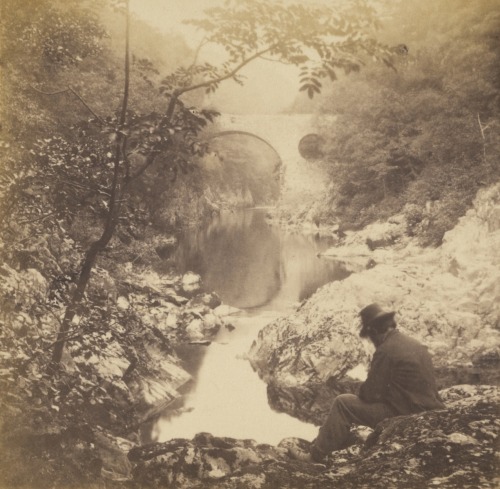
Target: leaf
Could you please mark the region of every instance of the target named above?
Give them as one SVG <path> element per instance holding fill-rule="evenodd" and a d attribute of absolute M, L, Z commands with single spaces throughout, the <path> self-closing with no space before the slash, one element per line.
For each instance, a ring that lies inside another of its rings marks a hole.
<path fill-rule="evenodd" d="M 308 61 L 308 57 L 304 55 L 296 55 L 294 56 L 290 56 L 289 58 L 290 62 L 294 63 L 295 64 L 300 64 L 304 63 Z"/>
<path fill-rule="evenodd" d="M 329 69 L 327 72 L 331 81 L 333 81 L 337 80 L 337 76 L 334 70 Z"/>

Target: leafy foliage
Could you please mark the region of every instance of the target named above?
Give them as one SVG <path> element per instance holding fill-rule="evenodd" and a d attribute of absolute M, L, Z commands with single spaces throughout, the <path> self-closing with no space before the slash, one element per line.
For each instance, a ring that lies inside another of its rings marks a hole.
<path fill-rule="evenodd" d="M 207 63 L 180 69 L 176 75 L 177 80 L 181 80 L 180 88 L 193 83 L 195 79 L 208 92 L 214 91 L 222 80 L 231 79 L 241 83 L 238 73 L 241 68 L 258 56 L 300 67 L 300 90 L 306 91 L 311 98 L 320 91 L 322 85 L 320 79 L 327 77 L 332 80 L 336 79 L 336 71 L 340 69 L 347 73 L 359 70 L 369 57 L 391 64 L 391 50 L 371 37 L 372 32 L 378 25 L 374 10 L 364 2 L 345 2 L 335 7 L 321 6 L 285 5 L 281 2 L 263 2 L 259 0 L 227 1 L 225 7 L 217 7 L 207 10 L 208 19 L 188 21 L 207 33 L 202 45 L 215 44 L 222 46 L 226 53 L 226 61 L 217 66 Z M 172 88 L 172 77 L 164 81 L 165 90 L 168 94 Z"/>
<path fill-rule="evenodd" d="M 498 132 L 491 130 L 499 124 L 498 102 L 500 94 L 495 78 L 499 60 L 498 51 L 490 41 L 498 35 L 498 14 L 489 2 L 474 4 L 458 2 L 451 21 L 448 15 L 449 9 L 445 2 L 437 2 L 433 7 L 435 13 L 426 33 L 408 40 L 409 51 L 398 58 L 395 73 L 371 67 L 347 81 L 341 80 L 330 91 L 322 110 L 338 115 L 334 127 L 322 128 L 328 141 L 333 189 L 331 200 L 334 215 L 348 225 L 361 225 L 407 209 L 412 233 L 418 234 L 424 244 L 439 245 L 444 233 L 453 226 L 469 205 L 478 188 L 498 178 Z M 397 26 L 408 24 L 407 11 L 396 11 Z M 425 15 L 427 4 L 411 9 L 411 15 Z M 420 213 L 418 224 L 414 221 Z"/>
<path fill-rule="evenodd" d="M 19 2 L 8 0 L 2 4 L 2 23 L 7 34 L 3 36 L 3 49 L 9 59 L 14 60 L 19 56 L 25 59 L 35 61 L 48 68 L 62 67 L 81 62 L 86 58 L 100 53 L 102 49 L 101 40 L 105 33 L 98 21 L 97 16 L 93 9 L 95 2 L 87 1 L 83 5 L 79 5 L 75 2 L 66 2 L 43 0 L 27 0 L 20 9 Z"/>

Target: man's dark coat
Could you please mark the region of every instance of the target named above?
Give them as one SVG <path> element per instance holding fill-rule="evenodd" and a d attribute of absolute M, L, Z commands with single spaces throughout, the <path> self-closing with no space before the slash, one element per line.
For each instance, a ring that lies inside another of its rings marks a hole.
<path fill-rule="evenodd" d="M 390 405 L 399 414 L 410 414 L 432 409 L 439 409 L 445 407 L 439 396 L 436 385 L 431 357 L 426 348 L 416 340 L 409 337 L 397 330 L 392 330 L 384 341 L 375 351 L 367 379 L 360 388 L 359 397 L 367 403 L 382 402 Z"/>

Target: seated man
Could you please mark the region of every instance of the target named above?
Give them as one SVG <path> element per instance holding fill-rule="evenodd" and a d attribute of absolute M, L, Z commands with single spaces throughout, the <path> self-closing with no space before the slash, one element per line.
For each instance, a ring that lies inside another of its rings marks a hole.
<path fill-rule="evenodd" d="M 373 428 L 382 420 L 391 417 L 416 413 L 427 410 L 444 408 L 437 390 L 431 358 L 427 350 L 422 344 L 398 331 L 394 318 L 395 312 L 384 312 L 378 304 L 371 304 L 360 311 L 361 321 L 360 337 L 370 339 L 376 348 L 366 380 L 360 387 L 359 395 L 345 394 L 339 395 L 334 401 L 330 412 L 317 437 L 311 444 L 309 453 L 294 448 L 290 449 L 290 457 L 300 460 L 311 462 L 321 462 L 330 452 L 346 448 L 349 444 L 351 424 L 368 426 Z"/>

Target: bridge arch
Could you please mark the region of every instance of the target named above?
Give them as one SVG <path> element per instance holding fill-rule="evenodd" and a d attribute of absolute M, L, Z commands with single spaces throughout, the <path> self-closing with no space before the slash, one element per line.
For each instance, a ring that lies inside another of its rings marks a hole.
<path fill-rule="evenodd" d="M 281 192 L 283 158 L 271 142 L 251 130 L 235 129 L 218 130 L 214 127 L 215 131 L 204 135 L 203 141 L 207 148 L 207 154 L 204 160 L 204 168 L 210 172 L 208 178 L 214 178 L 216 183 L 223 181 L 222 188 L 230 194 L 236 193 L 247 205 L 274 205 L 280 200 Z"/>
<path fill-rule="evenodd" d="M 235 135 L 243 135 L 251 137 L 256 139 L 262 142 L 266 145 L 275 153 L 278 158 L 281 166 L 283 164 L 283 160 L 280 154 L 274 146 L 268 141 L 264 138 L 254 133 L 248 131 L 240 130 L 223 130 L 225 131 L 220 131 L 216 133 L 212 134 L 205 138 L 206 141 L 210 141 L 217 138 L 226 136 Z"/>
<path fill-rule="evenodd" d="M 209 139 L 232 134 L 246 135 L 261 141 L 272 149 L 273 153 L 278 155 L 280 190 L 280 198 L 283 203 L 298 201 L 305 201 L 315 198 L 325 187 L 328 180 L 321 165 L 311 164 L 313 160 L 321 156 L 321 138 L 316 137 L 317 127 L 332 126 L 335 120 L 335 116 L 324 115 L 319 119 L 311 114 L 234 114 L 222 113 L 218 118 L 212 129 L 215 133 L 205 136 Z"/>

